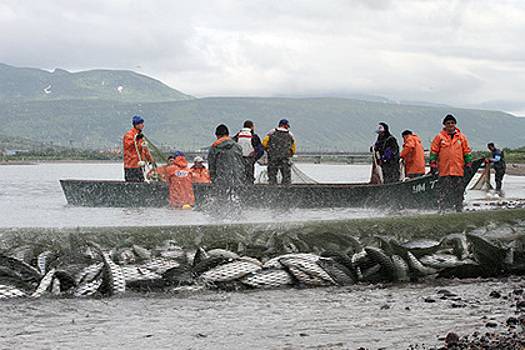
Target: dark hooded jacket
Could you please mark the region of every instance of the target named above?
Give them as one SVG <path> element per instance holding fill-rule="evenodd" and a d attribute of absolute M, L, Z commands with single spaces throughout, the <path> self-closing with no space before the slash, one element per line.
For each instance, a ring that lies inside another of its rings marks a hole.
<path fill-rule="evenodd" d="M 242 153 L 242 147 L 234 141 L 227 135 L 216 140 L 209 149 L 208 158 L 209 173 L 213 184 L 230 187 L 243 186 L 245 177 L 244 170 L 245 168 Z"/>
<path fill-rule="evenodd" d="M 380 160 L 383 166 L 399 167 L 399 147 L 398 143 L 396 139 L 389 131 L 388 125 L 384 123 L 379 123 L 384 127 L 385 131 L 383 134 L 379 134 L 375 143 L 374 147 L 374 151 L 379 153 Z"/>

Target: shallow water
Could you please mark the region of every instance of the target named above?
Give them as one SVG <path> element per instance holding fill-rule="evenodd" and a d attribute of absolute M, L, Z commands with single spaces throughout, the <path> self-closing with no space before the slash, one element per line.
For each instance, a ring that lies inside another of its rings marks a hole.
<path fill-rule="evenodd" d="M 153 225 L 202 224 L 215 223 L 217 219 L 196 211 L 179 211 L 166 208 L 91 208 L 67 206 L 66 201 L 59 184 L 58 179 L 121 179 L 123 170 L 121 163 L 43 163 L 32 165 L 16 165 L 0 166 L 0 211 L 3 215 L 0 221 L 0 227 L 66 227 L 89 226 L 130 226 Z M 242 217 L 236 218 L 234 222 L 261 222 L 336 219 L 376 217 L 388 215 L 397 215 L 399 213 L 367 209 L 345 208 L 327 209 L 303 209 L 291 210 L 284 213 L 280 210 L 245 210 Z M 320 182 L 338 183 L 353 182 L 368 182 L 371 168 L 367 165 L 315 164 L 298 163 L 298 167 L 308 175 Z M 508 197 L 525 198 L 525 177 L 509 176 L 505 178 L 505 187 Z M 485 192 L 471 191 L 467 193 L 467 200 L 485 199 Z"/>
<path fill-rule="evenodd" d="M 355 349 L 361 346 L 371 349 L 405 349 L 413 343 L 442 344 L 437 338 L 455 330 L 459 335 L 471 333 L 475 330 L 486 331 L 484 315 L 502 323 L 513 314 L 510 301 L 488 297 L 491 291 L 498 290 L 504 295 L 525 284 L 521 279 L 502 280 L 432 281 L 425 283 L 388 286 L 364 286 L 243 292 L 208 292 L 194 294 L 133 296 L 107 299 L 43 299 L 31 301 L 9 301 L 1 304 L 2 316 L 0 323 L 0 349 L 158 349 L 162 348 L 195 349 Z M 460 300 L 441 300 L 438 291 L 444 288 L 457 295 Z M 437 301 L 432 303 L 423 302 L 428 296 Z"/>
<path fill-rule="evenodd" d="M 179 211 L 166 208 L 89 208 L 68 206 L 58 181 L 60 179 L 122 179 L 123 172 L 121 163 L 45 163 L 32 165 L 18 165 L 0 166 L 0 210 L 3 214 L 3 218 L 0 222 L 0 227 L 65 227 L 88 226 L 121 226 L 199 224 L 215 223 L 217 219 L 209 217 L 198 211 Z M 271 222 L 277 220 L 286 221 L 370 217 L 381 216 L 387 214 L 372 209 L 341 209 L 297 210 L 287 211 L 285 216 L 280 210 L 245 210 L 242 217 L 236 218 L 234 222 Z M 299 164 L 302 169 L 317 180 L 328 182 L 355 182 L 366 181 L 369 174 L 369 166 L 364 166 Z"/>
<path fill-rule="evenodd" d="M 199 349 L 355 349 L 361 346 L 371 349 L 404 349 L 412 343 L 439 344 L 437 336 L 453 330 L 461 335 L 484 329 L 484 315 L 503 321 L 512 314 L 509 302 L 488 297 L 492 289 L 507 292 L 524 284 L 521 279 L 442 281 L 381 287 L 361 285 L 351 287 L 239 292 L 214 292 L 171 294 L 133 294 L 120 298 L 98 299 L 49 299 L 7 301 L 0 303 L 0 349 L 158 349 L 162 348 Z M 49 164 L 0 166 L 0 210 L 3 214 L 0 227 L 29 227 L 119 226 L 194 224 L 208 224 L 216 221 L 198 212 L 147 208 L 132 209 L 112 208 L 77 208 L 67 206 L 58 181 L 62 178 L 83 179 L 122 179 L 121 164 L 77 164 Z M 316 220 L 396 215 L 400 213 L 355 209 L 325 209 L 321 210 L 293 210 L 284 214 L 278 210 L 247 211 L 239 222 L 269 222 L 277 220 Z M 324 182 L 355 182 L 368 180 L 369 166 L 298 164 L 301 169 L 316 180 Z M 507 194 L 525 198 L 525 177 L 506 177 Z M 443 287 L 458 295 L 462 300 L 441 300 L 436 293 Z M 475 191 L 468 194 L 469 201 L 484 198 L 484 193 Z M 424 297 L 435 298 L 435 303 L 424 303 Z"/>

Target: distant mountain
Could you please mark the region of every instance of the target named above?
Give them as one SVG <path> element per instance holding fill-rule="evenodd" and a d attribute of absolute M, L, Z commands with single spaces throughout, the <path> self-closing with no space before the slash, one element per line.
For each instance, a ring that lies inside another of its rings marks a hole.
<path fill-rule="evenodd" d="M 336 98 L 203 98 L 175 102 L 131 103 L 97 100 L 40 101 L 0 103 L 0 121 L 4 133 L 14 136 L 26 137 L 42 142 L 52 142 L 56 145 L 92 148 L 113 147 L 120 144 L 122 135 L 131 127 L 130 120 L 134 114 L 142 114 L 146 120 L 145 132 L 155 143 L 170 145 L 186 150 L 190 150 L 208 146 L 213 140 L 214 129 L 220 123 L 226 123 L 233 134 L 239 129 L 245 119 L 252 119 L 256 124 L 257 131 L 261 136 L 274 127 L 280 118 L 289 118 L 300 151 L 366 151 L 375 138 L 374 131 L 378 122 L 385 121 L 390 125 L 392 132 L 402 144 L 400 133 L 405 129 L 411 129 L 422 137 L 425 148 L 429 148 L 431 139 L 440 131 L 442 118 L 449 112 L 457 116 L 458 126 L 467 136 L 475 149 L 485 149 L 487 142 L 491 141 L 502 147 L 519 147 L 525 144 L 525 118 L 518 118 L 502 112 L 445 107 L 419 106 Z"/>
<path fill-rule="evenodd" d="M 192 99 L 193 97 L 171 88 L 159 81 L 131 71 L 111 70 L 92 70 L 73 73 L 60 69 L 56 69 L 52 72 L 33 68 L 20 68 L 0 63 L 0 101 L 42 101 L 73 100 L 105 100 L 121 102 L 145 102 L 176 101 Z"/>

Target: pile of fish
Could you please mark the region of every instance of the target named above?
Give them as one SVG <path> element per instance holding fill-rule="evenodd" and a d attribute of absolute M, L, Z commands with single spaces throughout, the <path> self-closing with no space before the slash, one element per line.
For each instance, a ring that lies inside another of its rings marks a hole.
<path fill-rule="evenodd" d="M 468 278 L 498 276 L 525 273 L 525 233 L 512 232 L 503 239 L 492 236 L 486 230 L 474 232 L 448 235 L 439 240 L 420 240 L 401 242 L 390 236 L 369 237 L 365 246 L 356 238 L 342 235 L 349 244 L 343 247 L 332 247 L 316 254 L 301 250 L 294 246 L 286 253 L 277 254 L 269 248 L 265 255 L 255 258 L 225 249 L 183 249 L 174 241 L 168 240 L 150 250 L 134 244 L 116 249 L 105 249 L 93 242 L 85 242 L 82 261 L 76 261 L 63 253 L 50 250 L 43 251 L 23 249 L 0 252 L 0 299 L 21 298 L 38 298 L 46 295 L 77 297 L 121 295 L 127 291 L 159 291 L 178 292 L 188 290 L 215 289 L 228 290 L 259 289 L 294 287 L 345 286 L 360 283 L 401 283 L 426 278 Z"/>

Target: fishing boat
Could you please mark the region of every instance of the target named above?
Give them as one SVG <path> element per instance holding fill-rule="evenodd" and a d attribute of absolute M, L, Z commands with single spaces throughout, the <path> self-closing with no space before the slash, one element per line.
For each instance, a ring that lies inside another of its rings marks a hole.
<path fill-rule="evenodd" d="M 237 193 L 238 200 L 243 206 L 254 207 L 283 208 L 325 208 L 348 207 L 384 207 L 407 208 L 437 208 L 437 195 L 439 178 L 430 174 L 420 177 L 390 184 L 369 184 L 365 183 L 343 184 L 294 184 L 286 186 L 279 185 L 257 184 L 245 187 Z M 107 180 L 59 180 L 68 204 L 74 206 L 101 207 L 163 207 L 168 206 L 168 189 L 165 183 L 159 182 L 149 182 L 137 183 Z M 213 185 L 207 184 L 193 184 L 197 208 L 201 208 L 208 201 L 213 198 Z M 479 159 L 474 161 L 471 171 L 465 173 L 464 189 L 480 167 L 483 161 Z"/>

